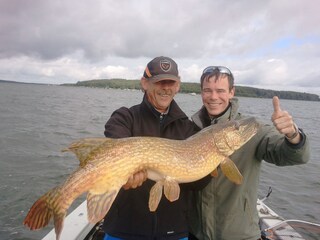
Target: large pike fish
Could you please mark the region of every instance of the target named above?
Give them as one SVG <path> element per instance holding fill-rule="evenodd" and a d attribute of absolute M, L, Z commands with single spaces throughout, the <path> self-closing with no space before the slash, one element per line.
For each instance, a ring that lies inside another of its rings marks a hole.
<path fill-rule="evenodd" d="M 49 191 L 37 200 L 31 208 L 23 223 L 32 230 L 44 228 L 53 216 L 56 235 L 58 240 L 63 227 L 63 221 L 72 202 L 84 192 L 88 192 L 87 197 L 88 221 L 95 224 L 104 217 L 110 208 L 121 187 L 125 184 L 130 176 L 136 172 L 145 169 L 148 173 L 148 177 L 156 182 L 150 192 L 149 205 L 150 211 L 156 211 L 162 196 L 162 190 L 168 200 L 173 201 L 178 200 L 180 192 L 179 183 L 191 182 L 202 178 L 213 172 L 220 165 L 223 172 L 230 180 L 238 184 L 242 182 L 242 177 L 236 166 L 229 158 L 232 153 L 246 143 L 257 131 L 259 126 L 253 117 L 241 120 L 209 126 L 186 140 L 175 140 L 153 137 L 132 137 L 119 139 L 103 138 L 90 138 L 77 141 L 71 144 L 66 150 L 74 153 L 78 158 L 80 162 L 79 168 L 69 176 L 65 182 Z"/>

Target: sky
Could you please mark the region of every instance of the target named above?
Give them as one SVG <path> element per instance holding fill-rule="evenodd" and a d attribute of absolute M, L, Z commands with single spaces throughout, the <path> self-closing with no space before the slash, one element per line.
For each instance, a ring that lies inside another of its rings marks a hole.
<path fill-rule="evenodd" d="M 147 63 L 157 56 L 168 56 L 177 61 L 182 82 L 198 82 L 203 69 L 208 66 L 227 66 L 233 72 L 236 85 L 257 87 L 266 89 L 295 91 L 313 93 L 320 95 L 320 16 L 320 1 L 312 0 L 240 0 L 89 0 L 56 0 L 52 1 L 34 0 L 0 0 L 0 79 L 23 82 L 59 84 L 95 79 L 121 78 L 128 79 L 140 79 Z"/>

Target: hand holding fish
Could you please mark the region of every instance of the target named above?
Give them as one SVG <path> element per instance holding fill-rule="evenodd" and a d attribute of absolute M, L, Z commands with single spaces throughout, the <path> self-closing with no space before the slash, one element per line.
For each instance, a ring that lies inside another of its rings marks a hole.
<path fill-rule="evenodd" d="M 132 189 L 134 189 L 142 185 L 144 181 L 146 181 L 148 176 L 147 174 L 147 170 L 145 169 L 135 173 L 130 177 L 129 178 L 126 184 L 122 186 L 125 190 Z"/>
<path fill-rule="evenodd" d="M 280 105 L 280 101 L 278 97 L 274 95 L 273 100 L 273 105 L 274 111 L 271 119 L 274 125 L 279 132 L 286 135 L 286 137 L 291 143 L 296 144 L 300 142 L 301 137 L 298 131 L 298 129 L 293 120 L 292 116 L 286 111 L 281 110 Z"/>

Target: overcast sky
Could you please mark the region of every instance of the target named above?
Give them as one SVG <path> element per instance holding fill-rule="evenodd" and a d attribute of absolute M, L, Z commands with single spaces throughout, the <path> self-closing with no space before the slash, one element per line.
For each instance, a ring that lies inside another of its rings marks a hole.
<path fill-rule="evenodd" d="M 286 0 L 228 0 L 58 0 L 46 1 L 40 0 L 0 0 L 0 79 L 26 82 L 60 84 L 93 79 L 110 78 L 140 79 L 146 64 L 154 57 L 163 55 L 173 58 L 178 64 L 182 82 L 198 82 L 203 68 L 209 65 L 223 65 L 229 67 L 234 74 L 236 85 L 254 86 L 267 89 L 299 91 L 320 94 L 320 1 Z"/>

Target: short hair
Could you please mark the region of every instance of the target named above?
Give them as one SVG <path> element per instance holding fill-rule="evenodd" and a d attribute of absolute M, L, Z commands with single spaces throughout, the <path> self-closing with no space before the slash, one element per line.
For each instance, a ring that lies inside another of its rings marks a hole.
<path fill-rule="evenodd" d="M 215 79 L 213 80 L 217 81 L 220 77 L 228 76 L 229 90 L 230 91 L 233 89 L 234 85 L 234 78 L 232 73 L 230 74 L 225 73 L 221 73 L 219 69 L 218 68 L 213 71 L 209 73 L 203 73 L 200 79 L 201 90 L 203 87 L 203 82 L 206 81 L 208 82 L 210 78 L 214 77 Z"/>

